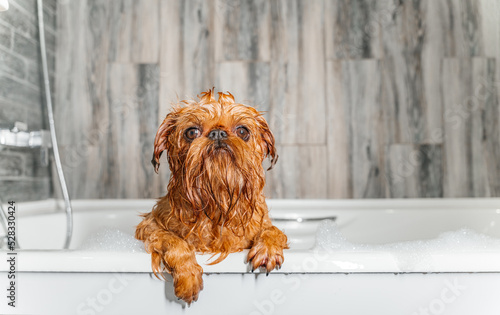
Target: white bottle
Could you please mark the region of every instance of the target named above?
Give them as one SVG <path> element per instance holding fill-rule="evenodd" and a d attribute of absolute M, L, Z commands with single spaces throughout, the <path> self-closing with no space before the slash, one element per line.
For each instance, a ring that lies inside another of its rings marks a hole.
<path fill-rule="evenodd" d="M 9 4 L 8 0 L 0 0 L 0 12 L 3 11 L 5 11 L 9 9 Z"/>

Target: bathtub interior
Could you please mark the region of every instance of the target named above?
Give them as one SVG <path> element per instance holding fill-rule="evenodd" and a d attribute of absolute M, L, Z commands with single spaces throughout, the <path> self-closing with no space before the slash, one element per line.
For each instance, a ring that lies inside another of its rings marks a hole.
<path fill-rule="evenodd" d="M 349 242 L 357 244 L 382 244 L 433 239 L 445 232 L 454 231 L 466 228 L 473 232 L 500 239 L 500 209 L 496 208 L 497 200 L 460 202 L 461 200 L 432 202 L 419 200 L 399 202 L 381 201 L 355 201 L 351 200 L 337 201 L 311 201 L 268 200 L 270 212 L 275 224 L 289 236 L 291 250 L 309 250 L 315 246 L 317 228 L 324 218 L 333 219 L 340 232 Z M 141 251 L 142 247 L 133 238 L 135 227 L 141 220 L 140 213 L 148 212 L 154 204 L 154 200 L 96 200 L 92 201 L 74 201 L 74 229 L 71 249 L 134 250 Z M 18 239 L 22 249 L 62 249 L 66 228 L 65 214 L 46 206 L 38 211 L 21 211 L 18 220 Z"/>

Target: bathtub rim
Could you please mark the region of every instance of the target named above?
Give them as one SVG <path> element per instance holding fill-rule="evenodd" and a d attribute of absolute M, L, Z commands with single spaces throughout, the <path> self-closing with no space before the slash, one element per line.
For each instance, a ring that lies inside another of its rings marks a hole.
<path fill-rule="evenodd" d="M 500 198 L 395 198 L 391 199 L 387 198 L 371 199 L 276 199 L 266 198 L 271 216 L 279 212 L 280 216 L 287 218 L 283 208 L 287 210 L 296 210 L 305 208 L 322 209 L 347 210 L 353 209 L 366 210 L 392 210 L 396 208 L 413 209 L 436 209 L 436 206 L 443 210 L 472 209 L 496 209 L 500 214 Z M 106 209 L 119 209 L 123 205 L 115 205 L 120 202 L 126 202 L 126 207 L 130 208 L 134 206 L 141 207 L 147 206 L 149 210 L 153 207 L 158 199 L 120 199 L 78 199 L 72 200 L 73 210 L 76 212 L 102 209 L 102 205 L 106 205 Z M 53 199 L 48 199 L 39 201 L 16 202 L 17 208 L 22 210 L 21 216 L 57 212 L 62 210 L 64 205 L 63 200 Z M 8 206 L 6 200 L 3 206 Z"/>
<path fill-rule="evenodd" d="M 315 258 L 313 250 L 288 250 L 285 254 L 285 263 L 282 269 L 273 271 L 275 273 L 432 273 L 449 272 L 453 273 L 500 272 L 500 252 L 477 252 L 473 258 L 466 253 L 433 253 L 429 256 L 433 263 L 433 269 L 425 268 L 406 271 L 399 268 L 390 253 L 335 252 L 333 256 L 326 259 Z M 130 272 L 151 273 L 150 258 L 149 254 L 142 252 L 131 253 L 127 252 L 116 252 L 110 253 L 102 251 L 66 250 L 19 250 L 17 272 Z M 366 210 L 376 209 L 381 210 L 402 209 L 447 209 L 451 211 L 459 209 L 494 209 L 500 214 L 500 198 L 451 198 L 447 199 L 371 199 L 303 200 L 273 199 L 269 201 L 272 216 L 288 217 L 285 210 L 302 209 L 306 206 L 315 209 L 331 208 L 347 210 L 351 209 Z M 89 212 L 103 209 L 124 208 L 119 203 L 126 203 L 126 208 L 143 207 L 152 207 L 156 201 L 151 199 L 93 199 L 91 200 L 74 200 L 73 205 L 75 212 L 85 211 Z M 206 274 L 221 273 L 250 273 L 245 261 L 247 250 L 239 253 L 234 253 L 217 265 L 209 266 L 205 264 L 212 255 L 196 255 Z M 19 203 L 20 217 L 58 212 L 53 209 L 59 201 L 53 199 L 37 202 Z M 0 259 L 6 261 L 7 251 L 0 251 Z M 8 271 L 6 264 L 0 264 L 0 272 Z M 294 219 L 292 215 L 289 219 Z"/>

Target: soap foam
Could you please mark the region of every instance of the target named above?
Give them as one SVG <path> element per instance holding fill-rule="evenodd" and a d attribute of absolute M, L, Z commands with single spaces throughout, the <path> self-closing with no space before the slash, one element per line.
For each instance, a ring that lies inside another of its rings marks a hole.
<path fill-rule="evenodd" d="M 478 233 L 472 229 L 464 228 L 454 231 L 444 232 L 434 239 L 409 241 L 383 244 L 371 244 L 353 243 L 347 240 L 340 230 L 335 222 L 330 220 L 325 220 L 319 224 L 316 236 L 316 244 L 315 249 L 330 252 L 385 252 L 393 255 L 397 262 L 401 270 L 408 271 L 429 267 L 432 263 L 432 254 L 441 253 L 464 253 L 500 251 L 500 239 L 495 238 L 482 234 Z"/>
<path fill-rule="evenodd" d="M 86 250 L 112 251 L 117 252 L 144 252 L 144 246 L 142 242 L 136 239 L 131 234 L 125 233 L 118 229 L 114 228 L 103 228 L 86 239 L 82 244 L 81 249 Z"/>

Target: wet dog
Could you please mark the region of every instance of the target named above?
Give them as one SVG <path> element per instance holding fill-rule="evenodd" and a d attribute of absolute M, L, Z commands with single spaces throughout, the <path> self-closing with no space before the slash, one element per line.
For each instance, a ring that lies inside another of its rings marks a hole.
<path fill-rule="evenodd" d="M 217 101 L 212 89 L 199 96 L 199 101 L 190 100 L 179 102 L 166 117 L 157 132 L 154 144 L 153 165 L 158 172 L 161 153 L 166 151 L 171 173 L 167 194 L 159 200 L 150 213 L 145 214 L 143 220 L 136 228 L 136 238 L 144 242 L 147 252 L 151 254 L 153 272 L 158 276 L 163 276 L 164 270 L 173 276 L 175 295 L 189 303 L 197 300 L 199 291 L 203 289 L 202 268 L 196 261 L 195 253 L 211 253 L 218 256 L 212 264 L 222 261 L 230 253 L 250 249 L 247 258 L 252 270 L 262 267 L 268 273 L 276 268 L 280 268 L 284 260 L 283 249 L 288 248 L 286 235 L 271 223 L 263 191 L 265 183 L 263 162 L 268 156 L 271 160 L 271 169 L 277 160 L 274 137 L 263 115 L 252 107 L 237 103 L 232 95 L 219 92 Z"/>

